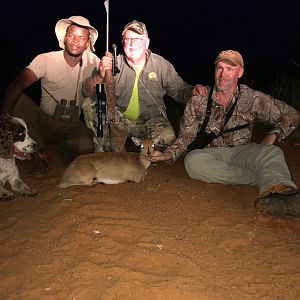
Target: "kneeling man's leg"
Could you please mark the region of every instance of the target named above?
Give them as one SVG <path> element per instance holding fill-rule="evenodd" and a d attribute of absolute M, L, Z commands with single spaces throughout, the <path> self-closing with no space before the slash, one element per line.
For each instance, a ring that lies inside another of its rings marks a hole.
<path fill-rule="evenodd" d="M 235 148 L 220 147 L 216 148 L 212 147 L 212 148 L 199 149 L 189 152 L 185 157 L 184 162 L 185 168 L 190 177 L 199 180 L 210 183 L 220 183 L 228 185 L 231 184 L 255 184 L 255 178 L 253 173 L 249 170 L 245 168 L 237 167 L 231 164 L 231 159 L 235 152 Z"/>

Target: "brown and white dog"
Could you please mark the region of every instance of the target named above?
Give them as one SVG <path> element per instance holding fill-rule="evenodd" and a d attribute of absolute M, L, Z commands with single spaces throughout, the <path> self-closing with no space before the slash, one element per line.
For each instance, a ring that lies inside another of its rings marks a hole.
<path fill-rule="evenodd" d="M 8 116 L 0 117 L 0 200 L 7 200 L 14 195 L 3 187 L 8 182 L 11 188 L 11 189 L 20 193 L 25 196 L 34 196 L 38 194 L 38 192 L 30 188 L 20 177 L 19 171 L 16 164 L 15 157 L 22 160 L 26 159 L 30 159 L 30 154 L 36 150 L 37 146 L 36 142 L 31 138 L 29 137 L 27 127 L 25 122 L 23 119 L 6 115 Z"/>

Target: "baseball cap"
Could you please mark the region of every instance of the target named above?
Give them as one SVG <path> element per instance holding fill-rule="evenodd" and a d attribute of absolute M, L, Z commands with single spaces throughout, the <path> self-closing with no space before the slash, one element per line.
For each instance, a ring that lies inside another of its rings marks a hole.
<path fill-rule="evenodd" d="M 145 24 L 139 21 L 135 20 L 133 20 L 124 26 L 122 33 L 123 36 L 124 34 L 127 30 L 131 30 L 141 35 L 147 35 L 148 37 L 148 32 Z"/>
<path fill-rule="evenodd" d="M 219 61 L 224 60 L 231 62 L 232 64 L 236 66 L 237 65 L 241 65 L 239 66 L 244 67 L 244 62 L 242 56 L 238 51 L 232 50 L 225 50 L 221 52 L 220 52 L 216 59 L 215 58 L 215 63 L 216 65 Z"/>

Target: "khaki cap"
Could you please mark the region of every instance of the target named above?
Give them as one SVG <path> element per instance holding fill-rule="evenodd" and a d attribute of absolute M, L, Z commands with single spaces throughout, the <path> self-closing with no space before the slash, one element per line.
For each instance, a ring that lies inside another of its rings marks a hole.
<path fill-rule="evenodd" d="M 244 67 L 244 62 L 242 56 L 238 51 L 232 50 L 225 50 L 221 52 L 220 52 L 216 59 L 215 58 L 215 63 L 216 65 L 219 61 L 224 60 L 231 62 L 232 64 L 236 66 L 237 65 L 241 65 L 239 66 Z"/>
<path fill-rule="evenodd" d="M 145 24 L 136 20 L 134 20 L 125 25 L 122 32 L 122 37 L 127 30 L 131 30 L 141 35 L 145 35 L 148 36 L 148 32 Z"/>

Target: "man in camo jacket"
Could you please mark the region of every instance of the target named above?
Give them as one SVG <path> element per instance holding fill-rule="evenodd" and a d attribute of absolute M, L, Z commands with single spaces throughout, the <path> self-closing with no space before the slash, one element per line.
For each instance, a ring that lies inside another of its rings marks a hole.
<path fill-rule="evenodd" d="M 220 183 L 228 185 L 244 184 L 259 185 L 259 195 L 254 204 L 257 211 L 268 213 L 272 215 L 281 216 L 289 215 L 300 218 L 300 192 L 292 178 L 284 157 L 283 151 L 273 143 L 282 141 L 298 127 L 300 115 L 298 111 L 284 102 L 262 92 L 254 90 L 245 85 L 238 84 L 238 80 L 244 74 L 244 62 L 240 53 L 233 50 L 225 50 L 218 55 L 215 61 L 215 85 L 209 94 L 193 96 L 188 102 L 181 120 L 178 138 L 163 152 L 155 151 L 150 158 L 152 162 L 165 161 L 174 161 L 189 150 L 184 159 L 185 168 L 190 177 L 210 183 Z M 209 98 L 212 99 L 211 113 L 205 131 L 209 134 L 214 134 L 215 138 L 205 147 L 200 149 L 192 143 L 196 138 L 199 129 L 205 120 L 206 110 Z M 258 144 L 252 141 L 253 124 L 257 121 L 263 122 L 273 127 Z M 224 126 L 226 116 L 231 108 L 233 109 L 230 119 Z M 226 133 L 226 129 L 231 129 L 237 126 L 245 127 Z M 193 149 L 189 149 L 189 145 L 194 145 Z"/>

